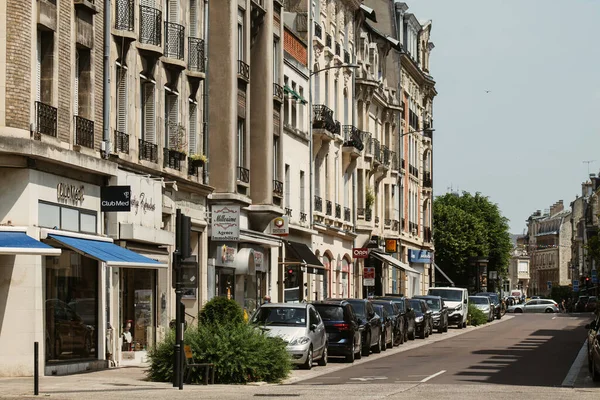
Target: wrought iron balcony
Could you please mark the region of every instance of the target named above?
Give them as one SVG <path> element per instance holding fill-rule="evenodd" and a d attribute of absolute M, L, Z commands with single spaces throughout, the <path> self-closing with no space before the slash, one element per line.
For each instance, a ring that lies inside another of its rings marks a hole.
<path fill-rule="evenodd" d="M 356 212 L 357 219 L 364 219 L 365 215 L 365 208 L 358 208 L 357 207 Z"/>
<path fill-rule="evenodd" d="M 57 135 L 57 108 L 54 107 L 41 102 L 36 101 L 35 103 L 36 133 L 56 137 Z"/>
<path fill-rule="evenodd" d="M 351 60 L 351 58 L 350 53 L 346 50 L 344 50 L 344 63 L 349 64 L 350 64 Z"/>
<path fill-rule="evenodd" d="M 326 46 L 330 48 L 332 48 L 332 38 L 331 34 L 327 33 L 326 36 Z"/>
<path fill-rule="evenodd" d="M 134 30 L 134 0 L 116 0 L 115 25 L 115 29 L 133 32 Z"/>
<path fill-rule="evenodd" d="M 351 209 L 347 207 L 344 207 L 344 221 L 349 222 L 351 221 Z"/>
<path fill-rule="evenodd" d="M 139 159 L 148 161 L 156 163 L 158 162 L 158 145 L 141 139 L 139 139 Z"/>
<path fill-rule="evenodd" d="M 238 76 L 245 80 L 245 81 L 249 82 L 250 74 L 250 66 L 242 60 L 238 60 Z"/>
<path fill-rule="evenodd" d="M 364 145 L 362 141 L 360 131 L 355 127 L 351 125 L 343 125 L 344 142 L 344 146 L 351 146 L 355 148 L 360 151 L 364 150 Z"/>
<path fill-rule="evenodd" d="M 342 215 L 341 210 L 341 205 L 336 203 L 335 206 L 335 218 L 341 219 Z"/>
<path fill-rule="evenodd" d="M 423 186 L 428 188 L 432 188 L 432 185 L 431 172 L 426 171 L 423 175 Z"/>
<path fill-rule="evenodd" d="M 244 183 L 249 183 L 250 179 L 250 173 L 249 169 L 239 166 L 238 165 L 237 172 L 237 180 Z"/>
<path fill-rule="evenodd" d="M 423 230 L 424 241 L 429 243 L 432 242 L 432 232 L 430 227 L 424 227 Z"/>
<path fill-rule="evenodd" d="M 321 25 L 316 22 L 314 24 L 314 35 L 320 39 L 322 39 L 322 29 Z"/>
<path fill-rule="evenodd" d="M 191 71 L 198 72 L 205 72 L 205 44 L 204 40 L 199 38 L 189 37 L 188 40 L 188 67 Z"/>
<path fill-rule="evenodd" d="M 273 95 L 274 99 L 280 102 L 283 102 L 284 96 L 283 86 L 282 88 L 278 83 L 274 83 L 273 86 Z"/>
<path fill-rule="evenodd" d="M 184 48 L 184 33 L 185 29 L 182 25 L 165 21 L 165 43 L 164 56 L 176 59 L 183 60 Z"/>
<path fill-rule="evenodd" d="M 331 216 L 333 212 L 333 204 L 330 200 L 326 200 L 326 215 L 327 215 Z"/>
<path fill-rule="evenodd" d="M 290 208 L 287 208 L 286 206 L 285 211 L 285 215 L 291 217 L 292 217 L 292 211 L 294 211 Z"/>
<path fill-rule="evenodd" d="M 129 154 L 129 135 L 123 132 L 121 132 L 117 130 L 114 131 L 115 152 L 119 152 Z"/>
<path fill-rule="evenodd" d="M 90 148 L 94 149 L 94 122 L 85 118 L 78 116 L 74 116 L 75 126 L 75 144 L 81 146 Z"/>
<path fill-rule="evenodd" d="M 281 197 L 283 196 L 283 182 L 277 180 L 273 180 L 273 193 L 278 196 Z"/>
<path fill-rule="evenodd" d="M 322 198 L 318 196 L 314 196 L 314 207 L 315 211 L 320 212 L 322 212 L 323 208 L 323 202 Z"/>
<path fill-rule="evenodd" d="M 313 105 L 313 129 L 325 129 L 333 133 L 336 129 L 336 123 L 333 118 L 333 111 L 329 108 L 327 106 L 318 104 L 319 105 Z"/>
<path fill-rule="evenodd" d="M 304 212 L 300 212 L 300 221 L 302 222 L 306 222 L 307 220 L 307 214 Z"/>
<path fill-rule="evenodd" d="M 182 166 L 182 162 L 186 160 L 186 154 L 174 149 L 164 148 L 163 157 L 163 161 L 164 167 L 167 167 L 181 171 Z"/>
<path fill-rule="evenodd" d="M 140 43 L 144 44 L 148 44 L 156 46 L 161 46 L 161 40 L 162 14 L 160 10 L 150 7 L 140 5 L 140 25 L 139 29 L 140 39 Z"/>
<path fill-rule="evenodd" d="M 187 161 L 188 171 L 188 175 L 193 176 L 199 176 L 199 173 L 201 169 L 202 169 L 204 164 L 201 160 L 189 158 L 188 156 Z"/>

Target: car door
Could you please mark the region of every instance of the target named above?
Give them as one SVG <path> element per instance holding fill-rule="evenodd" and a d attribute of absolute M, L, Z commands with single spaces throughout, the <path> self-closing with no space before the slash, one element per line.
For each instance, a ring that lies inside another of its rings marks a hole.
<path fill-rule="evenodd" d="M 309 319 L 309 335 L 311 335 L 311 341 L 313 344 L 313 350 L 315 354 L 322 354 L 326 341 L 326 337 L 325 328 L 323 323 L 317 311 L 313 306 L 309 305 L 308 307 Z M 310 327 L 314 325 L 317 327 L 314 330 L 310 330 Z"/>
<path fill-rule="evenodd" d="M 371 341 L 372 341 L 371 345 L 377 343 L 377 338 L 381 336 L 381 324 L 379 318 L 374 309 L 372 304 L 370 302 L 366 302 L 365 307 L 367 318 L 371 327 L 372 336 L 371 337 Z"/>
<path fill-rule="evenodd" d="M 539 311 L 539 307 L 541 302 L 538 300 L 531 300 L 523 305 L 524 312 L 531 313 L 538 313 Z"/>
<path fill-rule="evenodd" d="M 352 330 L 354 339 L 353 339 L 357 349 L 360 348 L 361 336 L 360 325 L 356 322 L 357 318 L 350 304 L 346 304 L 344 308 L 346 316 L 345 318 L 349 321 L 347 322 L 352 326 Z"/>

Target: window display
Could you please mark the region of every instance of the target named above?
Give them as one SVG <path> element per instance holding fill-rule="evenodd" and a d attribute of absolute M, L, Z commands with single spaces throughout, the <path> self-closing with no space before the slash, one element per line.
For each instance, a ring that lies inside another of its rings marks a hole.
<path fill-rule="evenodd" d="M 121 334 L 123 341 L 122 351 L 138 351 L 145 350 L 154 345 L 156 312 L 156 271 L 148 269 L 125 268 L 121 270 Z"/>

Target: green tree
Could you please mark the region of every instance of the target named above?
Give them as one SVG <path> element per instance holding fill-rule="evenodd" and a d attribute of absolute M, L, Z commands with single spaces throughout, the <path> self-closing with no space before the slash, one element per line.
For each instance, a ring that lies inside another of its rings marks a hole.
<path fill-rule="evenodd" d="M 457 286 L 467 287 L 469 283 L 469 278 L 472 267 L 469 260 L 473 257 L 486 257 L 489 261 L 487 270 L 498 271 L 499 277 L 506 275 L 512 246 L 509 233 L 508 220 L 502 216 L 497 205 L 491 202 L 489 198 L 478 193 L 474 195 L 464 191 L 461 195 L 450 193 L 435 198 L 433 205 L 433 217 L 434 241 L 436 252 L 436 264 L 454 281 Z"/>
<path fill-rule="evenodd" d="M 594 262 L 596 266 L 600 265 L 600 238 L 597 236 L 593 236 L 588 239 L 587 243 L 585 247 L 589 262 Z"/>

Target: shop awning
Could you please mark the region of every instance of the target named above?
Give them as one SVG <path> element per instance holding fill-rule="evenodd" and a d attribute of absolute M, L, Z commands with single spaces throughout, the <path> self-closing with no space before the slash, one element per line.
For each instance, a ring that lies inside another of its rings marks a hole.
<path fill-rule="evenodd" d="M 309 270 L 306 272 L 322 274 L 325 272 L 325 268 L 321 262 L 306 244 L 290 241 L 284 241 L 286 248 L 286 261 L 281 264 L 290 265 L 299 265 L 311 268 L 314 268 L 314 271 Z"/>
<path fill-rule="evenodd" d="M 105 263 L 109 266 L 116 267 L 160 268 L 168 268 L 168 265 L 159 263 L 159 262 L 112 243 L 112 241 L 94 240 L 53 234 L 49 234 L 48 237 L 60 243 L 66 247 L 83 255 Z"/>
<path fill-rule="evenodd" d="M 372 250 L 370 254 L 377 258 L 383 262 L 385 262 L 395 267 L 396 268 L 404 270 L 407 272 L 415 273 L 416 274 L 420 274 L 419 272 L 391 256 L 381 253 Z"/>
<path fill-rule="evenodd" d="M 61 254 L 61 250 L 52 247 L 29 236 L 25 232 L 12 230 L 10 231 L 0 231 L 0 254 L 19 255 L 52 255 L 57 256 Z"/>
<path fill-rule="evenodd" d="M 307 102 L 302 96 L 287 85 L 284 85 L 284 92 L 290 95 L 298 101 L 299 101 L 303 104 L 306 104 Z"/>

